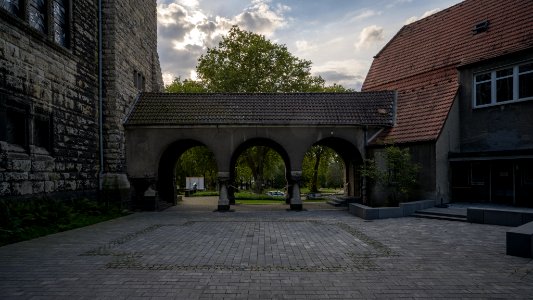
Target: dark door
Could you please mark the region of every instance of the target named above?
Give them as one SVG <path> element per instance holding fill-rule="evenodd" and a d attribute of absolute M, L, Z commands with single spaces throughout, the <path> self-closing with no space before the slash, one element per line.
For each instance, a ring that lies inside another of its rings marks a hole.
<path fill-rule="evenodd" d="M 513 188 L 514 184 L 513 163 L 509 161 L 509 162 L 504 161 L 502 162 L 493 162 L 491 172 L 491 188 L 492 202 L 497 203 L 508 204 L 512 205 L 513 203 L 514 193 Z"/>

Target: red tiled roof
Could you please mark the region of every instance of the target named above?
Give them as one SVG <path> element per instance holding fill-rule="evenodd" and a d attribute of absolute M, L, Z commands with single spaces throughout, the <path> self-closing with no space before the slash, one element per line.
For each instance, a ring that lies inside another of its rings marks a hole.
<path fill-rule="evenodd" d="M 146 93 L 142 93 L 127 120 L 125 125 L 170 125 L 252 125 L 256 126 L 265 125 L 305 125 L 310 126 L 351 125 L 372 125 L 390 127 L 393 121 L 393 109 L 395 97 L 395 91 L 375 91 L 373 92 L 339 93 L 299 93 L 211 94 Z"/>
<path fill-rule="evenodd" d="M 395 36 L 378 54 L 374 60 L 363 85 L 362 91 L 397 89 L 398 94 L 397 126 L 380 136 L 398 142 L 412 142 L 437 139 L 458 89 L 457 76 L 455 69 L 459 66 L 489 59 L 510 53 L 533 48 L 533 0 L 514 0 L 510 1 L 494 0 L 468 0 L 421 20 L 405 26 Z M 472 30 L 476 24 L 486 20 L 490 21 L 488 31 L 473 35 Z"/>

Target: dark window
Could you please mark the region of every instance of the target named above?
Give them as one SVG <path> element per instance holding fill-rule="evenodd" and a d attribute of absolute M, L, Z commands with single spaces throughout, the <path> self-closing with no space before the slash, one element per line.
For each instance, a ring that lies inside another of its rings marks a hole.
<path fill-rule="evenodd" d="M 528 98 L 533 97 L 533 63 L 528 63 L 530 64 L 523 65 L 519 67 L 519 98 Z"/>
<path fill-rule="evenodd" d="M 488 177 L 490 172 L 489 167 L 488 165 L 481 162 L 473 162 L 471 166 L 471 185 L 483 185 L 488 184 Z"/>
<path fill-rule="evenodd" d="M 20 15 L 20 0 L 0 0 L 0 5 L 2 8 L 15 15 L 18 16 Z"/>
<path fill-rule="evenodd" d="M 491 73 L 487 73 L 485 74 L 481 74 L 476 76 L 475 78 L 476 84 L 475 83 L 476 89 L 476 105 L 481 105 L 490 104 L 491 102 Z"/>
<path fill-rule="evenodd" d="M 134 72 L 134 86 L 137 90 L 142 91 L 144 91 L 145 87 L 145 78 L 143 74 L 142 76 L 142 73 L 135 71 Z"/>
<path fill-rule="evenodd" d="M 507 68 L 474 75 L 474 106 L 494 105 L 505 102 L 526 100 L 533 99 L 533 63 L 522 64 Z"/>
<path fill-rule="evenodd" d="M 7 110 L 6 119 L 5 138 L 8 143 L 15 144 L 22 146 L 26 146 L 26 118 L 24 112 L 15 111 L 11 111 Z"/>
<path fill-rule="evenodd" d="M 533 163 L 528 163 L 530 164 L 524 164 L 522 170 L 522 183 L 525 185 L 532 185 L 533 187 Z"/>
<path fill-rule="evenodd" d="M 501 70 L 496 72 L 496 102 L 508 101 L 513 99 L 513 69 L 512 68 L 508 69 Z"/>
<path fill-rule="evenodd" d="M 53 15 L 54 37 L 54 41 L 59 44 L 63 46 L 67 46 L 68 42 L 67 36 L 68 34 L 68 12 L 67 10 L 68 6 L 68 2 L 64 0 L 53 0 Z"/>
<path fill-rule="evenodd" d="M 45 0 L 30 0 L 28 9 L 29 11 L 29 22 L 30 26 L 44 33 L 48 32 L 47 31 L 46 20 L 46 5 Z"/>
<path fill-rule="evenodd" d="M 36 116 L 34 119 L 34 143 L 35 145 L 46 149 L 51 151 L 51 126 L 49 117 L 41 116 Z"/>

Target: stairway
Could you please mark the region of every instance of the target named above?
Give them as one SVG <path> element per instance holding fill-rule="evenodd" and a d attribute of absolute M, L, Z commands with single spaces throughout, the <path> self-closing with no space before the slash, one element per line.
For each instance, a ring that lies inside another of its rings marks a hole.
<path fill-rule="evenodd" d="M 465 209 L 441 208 L 428 208 L 430 209 L 419 210 L 410 216 L 415 217 L 441 220 L 456 221 L 467 222 L 467 217 Z"/>
<path fill-rule="evenodd" d="M 348 207 L 348 204 L 351 203 L 360 203 L 360 198 L 341 196 L 330 196 L 328 201 L 326 203 L 336 207 Z"/>

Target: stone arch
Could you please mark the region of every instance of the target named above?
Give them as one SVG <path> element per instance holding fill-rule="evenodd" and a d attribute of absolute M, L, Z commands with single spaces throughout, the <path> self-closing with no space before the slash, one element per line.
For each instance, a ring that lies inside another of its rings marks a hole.
<path fill-rule="evenodd" d="M 175 170 L 176 164 L 180 156 L 186 151 L 194 147 L 200 146 L 207 147 L 210 151 L 214 153 L 207 145 L 197 140 L 189 139 L 181 139 L 183 140 L 178 140 L 170 144 L 162 153 L 158 162 L 157 177 L 157 188 L 160 199 L 169 202 L 173 202 L 176 196 L 175 177 Z M 214 159 L 217 159 L 216 154 Z"/>
<path fill-rule="evenodd" d="M 283 160 L 285 165 L 285 177 L 289 186 L 291 181 L 290 169 L 291 171 L 291 162 L 289 154 L 281 144 L 269 138 L 256 137 L 247 140 L 238 145 L 235 149 L 231 155 L 229 169 L 229 178 L 230 182 L 234 182 L 235 178 L 235 169 L 237 160 L 242 153 L 247 149 L 254 146 L 263 146 L 271 148 L 279 154 Z M 233 187 L 228 190 L 230 204 L 234 204 Z M 290 196 L 290 192 L 287 198 L 287 202 L 289 202 Z"/>
<path fill-rule="evenodd" d="M 316 145 L 325 146 L 334 150 L 341 158 L 344 163 L 345 169 L 345 173 L 344 196 L 352 198 L 361 198 L 363 194 L 363 184 L 358 167 L 363 163 L 363 157 L 356 145 L 343 138 L 335 137 L 328 137 L 318 141 L 311 145 L 308 149 Z"/>

